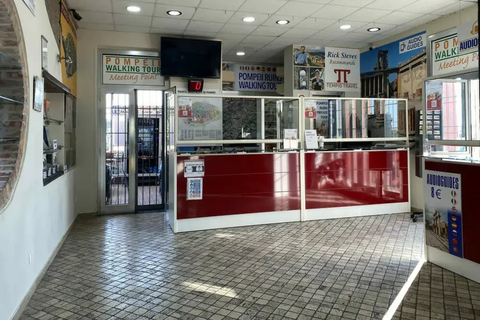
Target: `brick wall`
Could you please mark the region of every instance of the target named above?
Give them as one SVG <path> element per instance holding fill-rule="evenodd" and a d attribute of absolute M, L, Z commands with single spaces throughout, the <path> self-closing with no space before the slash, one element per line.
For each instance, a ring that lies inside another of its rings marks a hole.
<path fill-rule="evenodd" d="M 0 95 L 19 101 L 21 103 L 13 103 L 0 98 L 0 211 L 7 205 L 17 182 L 23 163 L 23 157 L 26 144 L 27 123 L 29 111 L 28 99 L 29 95 L 26 54 L 22 31 L 15 5 L 13 0 L 0 0 L 0 51 L 3 55 L 0 55 Z"/>
<path fill-rule="evenodd" d="M 60 0 L 45 0 L 48 15 L 55 39 L 57 45 L 59 50 L 60 50 L 61 31 L 60 18 Z"/>

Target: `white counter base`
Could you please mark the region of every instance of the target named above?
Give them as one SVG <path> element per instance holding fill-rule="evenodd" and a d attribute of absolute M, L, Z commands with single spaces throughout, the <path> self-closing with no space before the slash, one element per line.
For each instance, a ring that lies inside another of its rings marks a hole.
<path fill-rule="evenodd" d="M 344 218 L 365 216 L 386 214 L 405 213 L 410 212 L 411 208 L 409 202 L 405 202 L 401 203 L 384 204 L 370 205 L 357 206 L 341 207 L 331 208 L 313 209 L 309 209 L 305 210 L 305 221 L 327 219 Z"/>
<path fill-rule="evenodd" d="M 300 222 L 300 210 L 292 210 L 290 211 L 266 212 L 260 213 L 244 214 L 228 215 L 202 218 L 182 219 L 176 220 L 176 232 L 183 232 L 204 230 L 235 227 L 257 225 L 290 222 Z"/>

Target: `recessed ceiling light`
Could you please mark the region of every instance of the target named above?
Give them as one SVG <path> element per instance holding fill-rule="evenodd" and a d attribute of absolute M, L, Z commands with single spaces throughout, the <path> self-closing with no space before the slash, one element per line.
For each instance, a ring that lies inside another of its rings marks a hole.
<path fill-rule="evenodd" d="M 285 25 L 290 23 L 290 21 L 288 20 L 279 20 L 275 22 L 280 25 Z"/>
<path fill-rule="evenodd" d="M 244 17 L 242 20 L 245 22 L 254 22 L 256 19 L 253 17 Z"/>
<path fill-rule="evenodd" d="M 128 12 L 137 13 L 141 11 L 141 8 L 137 6 L 129 6 L 126 8 Z"/>
<path fill-rule="evenodd" d="M 178 16 L 182 15 L 182 12 L 177 10 L 171 10 L 167 11 L 167 14 L 173 16 Z"/>
<path fill-rule="evenodd" d="M 368 28 L 367 31 L 370 32 L 376 32 L 381 30 L 381 28 L 377 27 L 370 27 L 372 28 Z"/>
<path fill-rule="evenodd" d="M 351 27 L 351 25 L 347 25 L 349 24 L 345 25 L 341 25 L 340 28 L 340 29 L 345 30 L 352 28 Z"/>
<path fill-rule="evenodd" d="M 235 54 L 238 56 L 244 56 L 245 54 L 245 52 L 241 51 L 240 51 Z"/>

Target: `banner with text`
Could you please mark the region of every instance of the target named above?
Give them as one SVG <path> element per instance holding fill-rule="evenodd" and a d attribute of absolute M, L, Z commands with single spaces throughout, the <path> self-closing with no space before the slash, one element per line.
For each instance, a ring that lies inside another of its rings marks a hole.
<path fill-rule="evenodd" d="M 139 85 L 165 85 L 165 79 L 161 75 L 160 59 L 156 57 L 125 56 L 113 55 L 103 55 L 103 84 Z"/>
<path fill-rule="evenodd" d="M 434 39 L 431 43 L 432 76 L 458 72 L 465 72 L 465 71 L 478 69 L 478 64 L 479 58 L 478 47 L 472 51 L 473 50 L 460 50 L 459 40 L 457 34 L 452 34 L 452 35 L 435 40 Z M 462 43 L 462 49 L 466 46 Z"/>
<path fill-rule="evenodd" d="M 360 92 L 360 53 L 358 49 L 335 48 L 327 47 L 325 49 L 325 91 Z"/>
<path fill-rule="evenodd" d="M 277 84 L 283 84 L 283 77 L 276 76 L 276 67 L 269 66 L 247 65 L 243 65 L 235 64 L 233 69 L 235 73 L 234 91 L 249 91 L 272 92 L 276 92 Z"/>
<path fill-rule="evenodd" d="M 459 54 L 478 51 L 479 47 L 478 28 L 478 20 L 474 22 L 468 22 L 464 23 L 457 28 L 458 33 L 459 49 Z"/>

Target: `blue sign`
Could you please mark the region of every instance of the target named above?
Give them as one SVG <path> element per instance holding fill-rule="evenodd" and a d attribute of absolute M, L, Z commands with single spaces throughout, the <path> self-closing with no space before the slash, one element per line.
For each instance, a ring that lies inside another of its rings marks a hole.
<path fill-rule="evenodd" d="M 463 252 L 462 229 L 462 218 L 461 214 L 448 210 L 448 235 L 449 249 L 449 253 L 458 257 L 463 258 Z"/>

